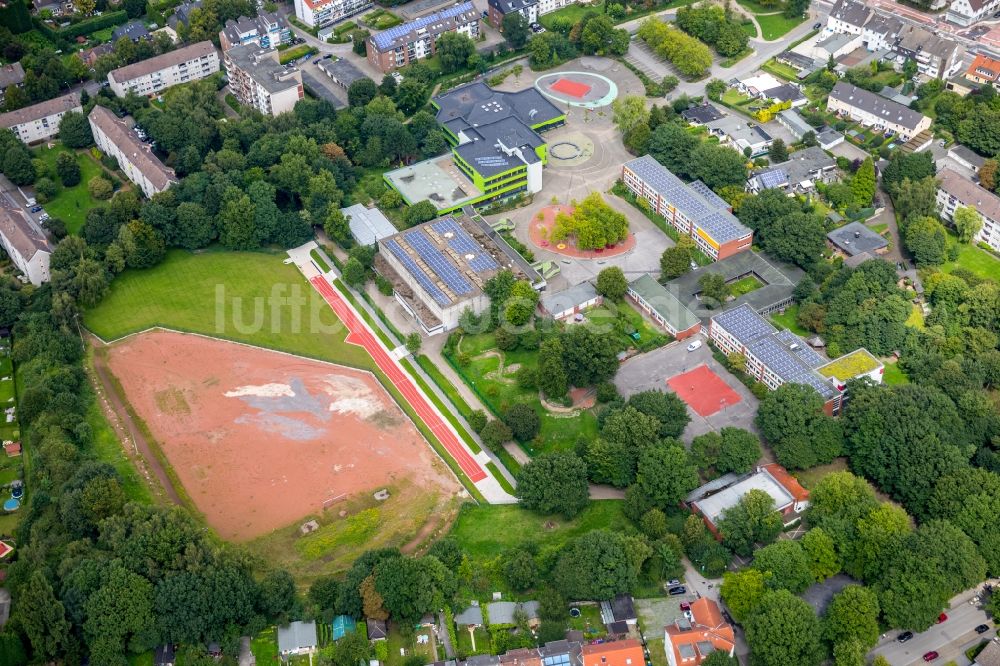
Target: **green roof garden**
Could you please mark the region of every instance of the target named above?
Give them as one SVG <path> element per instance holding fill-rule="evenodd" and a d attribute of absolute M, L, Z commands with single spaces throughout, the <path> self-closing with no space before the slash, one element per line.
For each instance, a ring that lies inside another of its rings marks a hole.
<path fill-rule="evenodd" d="M 838 358 L 818 368 L 817 372 L 828 379 L 834 377 L 843 381 L 868 373 L 879 367 L 880 363 L 871 353 L 862 348 Z"/>

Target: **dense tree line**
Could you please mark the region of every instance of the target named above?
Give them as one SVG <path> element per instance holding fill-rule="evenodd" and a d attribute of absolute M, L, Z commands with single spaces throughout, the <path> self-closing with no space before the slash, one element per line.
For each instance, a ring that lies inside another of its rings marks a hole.
<path fill-rule="evenodd" d="M 712 65 L 712 55 L 708 47 L 696 38 L 653 17 L 643 21 L 636 35 L 661 57 L 671 62 L 681 75 L 690 78 L 697 78 L 704 75 Z"/>
<path fill-rule="evenodd" d="M 821 216 L 815 212 L 811 204 L 794 197 L 788 197 L 779 188 L 764 189 L 760 194 L 743 197 L 735 214 L 742 223 L 754 230 L 754 240 L 764 251 L 778 259 L 808 269 L 818 261 L 825 246 L 826 232 Z"/>
<path fill-rule="evenodd" d="M 677 10 L 676 23 L 681 30 L 714 47 L 719 54 L 725 57 L 735 56 L 746 48 L 749 38 L 738 20 L 733 17 L 730 10 L 714 4 L 702 4 L 682 7 Z"/>

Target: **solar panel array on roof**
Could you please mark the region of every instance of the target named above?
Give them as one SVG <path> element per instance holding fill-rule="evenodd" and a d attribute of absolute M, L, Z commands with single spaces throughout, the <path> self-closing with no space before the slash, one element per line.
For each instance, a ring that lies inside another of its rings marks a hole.
<path fill-rule="evenodd" d="M 767 188 L 767 189 L 781 187 L 790 181 L 788 176 L 782 169 L 775 169 L 759 174 L 758 179 L 762 187 Z"/>
<path fill-rule="evenodd" d="M 828 363 L 828 360 L 810 347 L 802 344 L 802 340 L 788 329 L 783 329 L 777 332 L 775 336 L 781 341 L 789 345 L 795 344 L 799 345 L 797 352 L 799 357 L 808 365 L 812 368 L 817 368 Z"/>
<path fill-rule="evenodd" d="M 415 278 L 424 290 L 441 306 L 447 306 L 450 302 L 449 297 L 435 285 L 398 243 L 395 239 L 388 239 L 386 242 L 392 252 L 404 265 L 407 269 Z"/>
<path fill-rule="evenodd" d="M 542 658 L 542 664 L 545 666 L 568 666 L 570 663 L 570 655 L 567 653 L 561 653 L 550 656 L 546 656 Z"/>
<path fill-rule="evenodd" d="M 414 230 L 405 234 L 406 240 L 431 271 L 435 273 L 453 293 L 462 295 L 472 293 L 473 287 L 461 274 L 458 270 L 420 230 Z"/>
<path fill-rule="evenodd" d="M 470 267 L 478 273 L 493 270 L 499 268 L 497 262 L 477 244 L 467 232 L 452 218 L 447 218 L 431 224 L 431 228 L 436 232 L 444 236 L 447 240 L 449 247 L 461 255 L 467 260 Z M 467 257 L 472 254 L 471 260 Z M 450 238 L 447 234 L 451 234 Z"/>
<path fill-rule="evenodd" d="M 727 203 L 699 181 L 688 185 L 649 155 L 628 161 L 625 166 L 635 174 L 686 217 L 694 222 L 720 244 L 748 236 L 752 231 L 742 224 L 730 211 Z"/>
<path fill-rule="evenodd" d="M 472 2 L 466 2 L 423 17 L 387 30 L 374 36 L 373 40 L 376 46 L 382 49 L 390 48 L 394 40 L 407 35 L 412 31 L 432 25 L 436 22 L 454 17 L 466 12 L 476 12 Z"/>
<path fill-rule="evenodd" d="M 762 335 L 774 333 L 776 329 L 750 307 L 746 305 L 741 306 L 713 317 L 716 322 L 743 344 L 746 344 Z"/>

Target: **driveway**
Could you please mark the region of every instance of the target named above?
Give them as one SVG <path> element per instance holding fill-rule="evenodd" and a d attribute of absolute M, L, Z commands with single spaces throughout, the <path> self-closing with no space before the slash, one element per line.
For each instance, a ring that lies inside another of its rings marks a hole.
<path fill-rule="evenodd" d="M 966 601 L 962 602 L 947 611 L 948 618 L 944 623 L 934 625 L 926 631 L 916 634 L 910 641 L 901 644 L 896 641 L 899 631 L 892 632 L 884 637 L 873 651 L 868 654 L 869 658 L 879 655 L 885 656 L 893 666 L 909 666 L 923 663 L 922 655 L 933 650 L 941 655 L 934 663 L 944 663 L 950 660 L 955 660 L 962 666 L 970 663 L 963 654 L 964 650 L 979 643 L 981 639 L 990 639 L 997 635 L 996 627 L 988 621 L 984 611 Z M 980 636 L 974 632 L 974 627 L 984 623 L 990 624 L 990 631 Z"/>
<path fill-rule="evenodd" d="M 759 402 L 747 388 L 714 359 L 707 344 L 692 352 L 685 351 L 688 341 L 677 341 L 659 349 L 633 357 L 621 365 L 614 381 L 620 393 L 625 396 L 651 389 L 667 391 L 666 379 L 704 364 L 741 397 L 740 402 L 734 405 L 727 405 L 720 411 L 705 417 L 699 415 L 688 406 L 688 414 L 692 418 L 682 434 L 683 441 L 689 444 L 694 437 L 726 427 L 736 427 L 756 432 L 754 420 Z"/>

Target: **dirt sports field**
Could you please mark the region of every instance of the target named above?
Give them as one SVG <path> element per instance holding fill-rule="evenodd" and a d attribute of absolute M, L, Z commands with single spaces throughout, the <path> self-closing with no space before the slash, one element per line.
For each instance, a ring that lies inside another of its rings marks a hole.
<path fill-rule="evenodd" d="M 146 423 L 191 499 L 222 538 L 245 542 L 320 511 L 327 500 L 375 490 L 397 481 L 408 480 L 429 490 L 437 489 L 447 496 L 456 493 L 460 485 L 372 375 L 352 369 L 212 339 L 166 331 L 151 331 L 127 339 L 110 347 L 107 361 L 136 411 Z"/>

